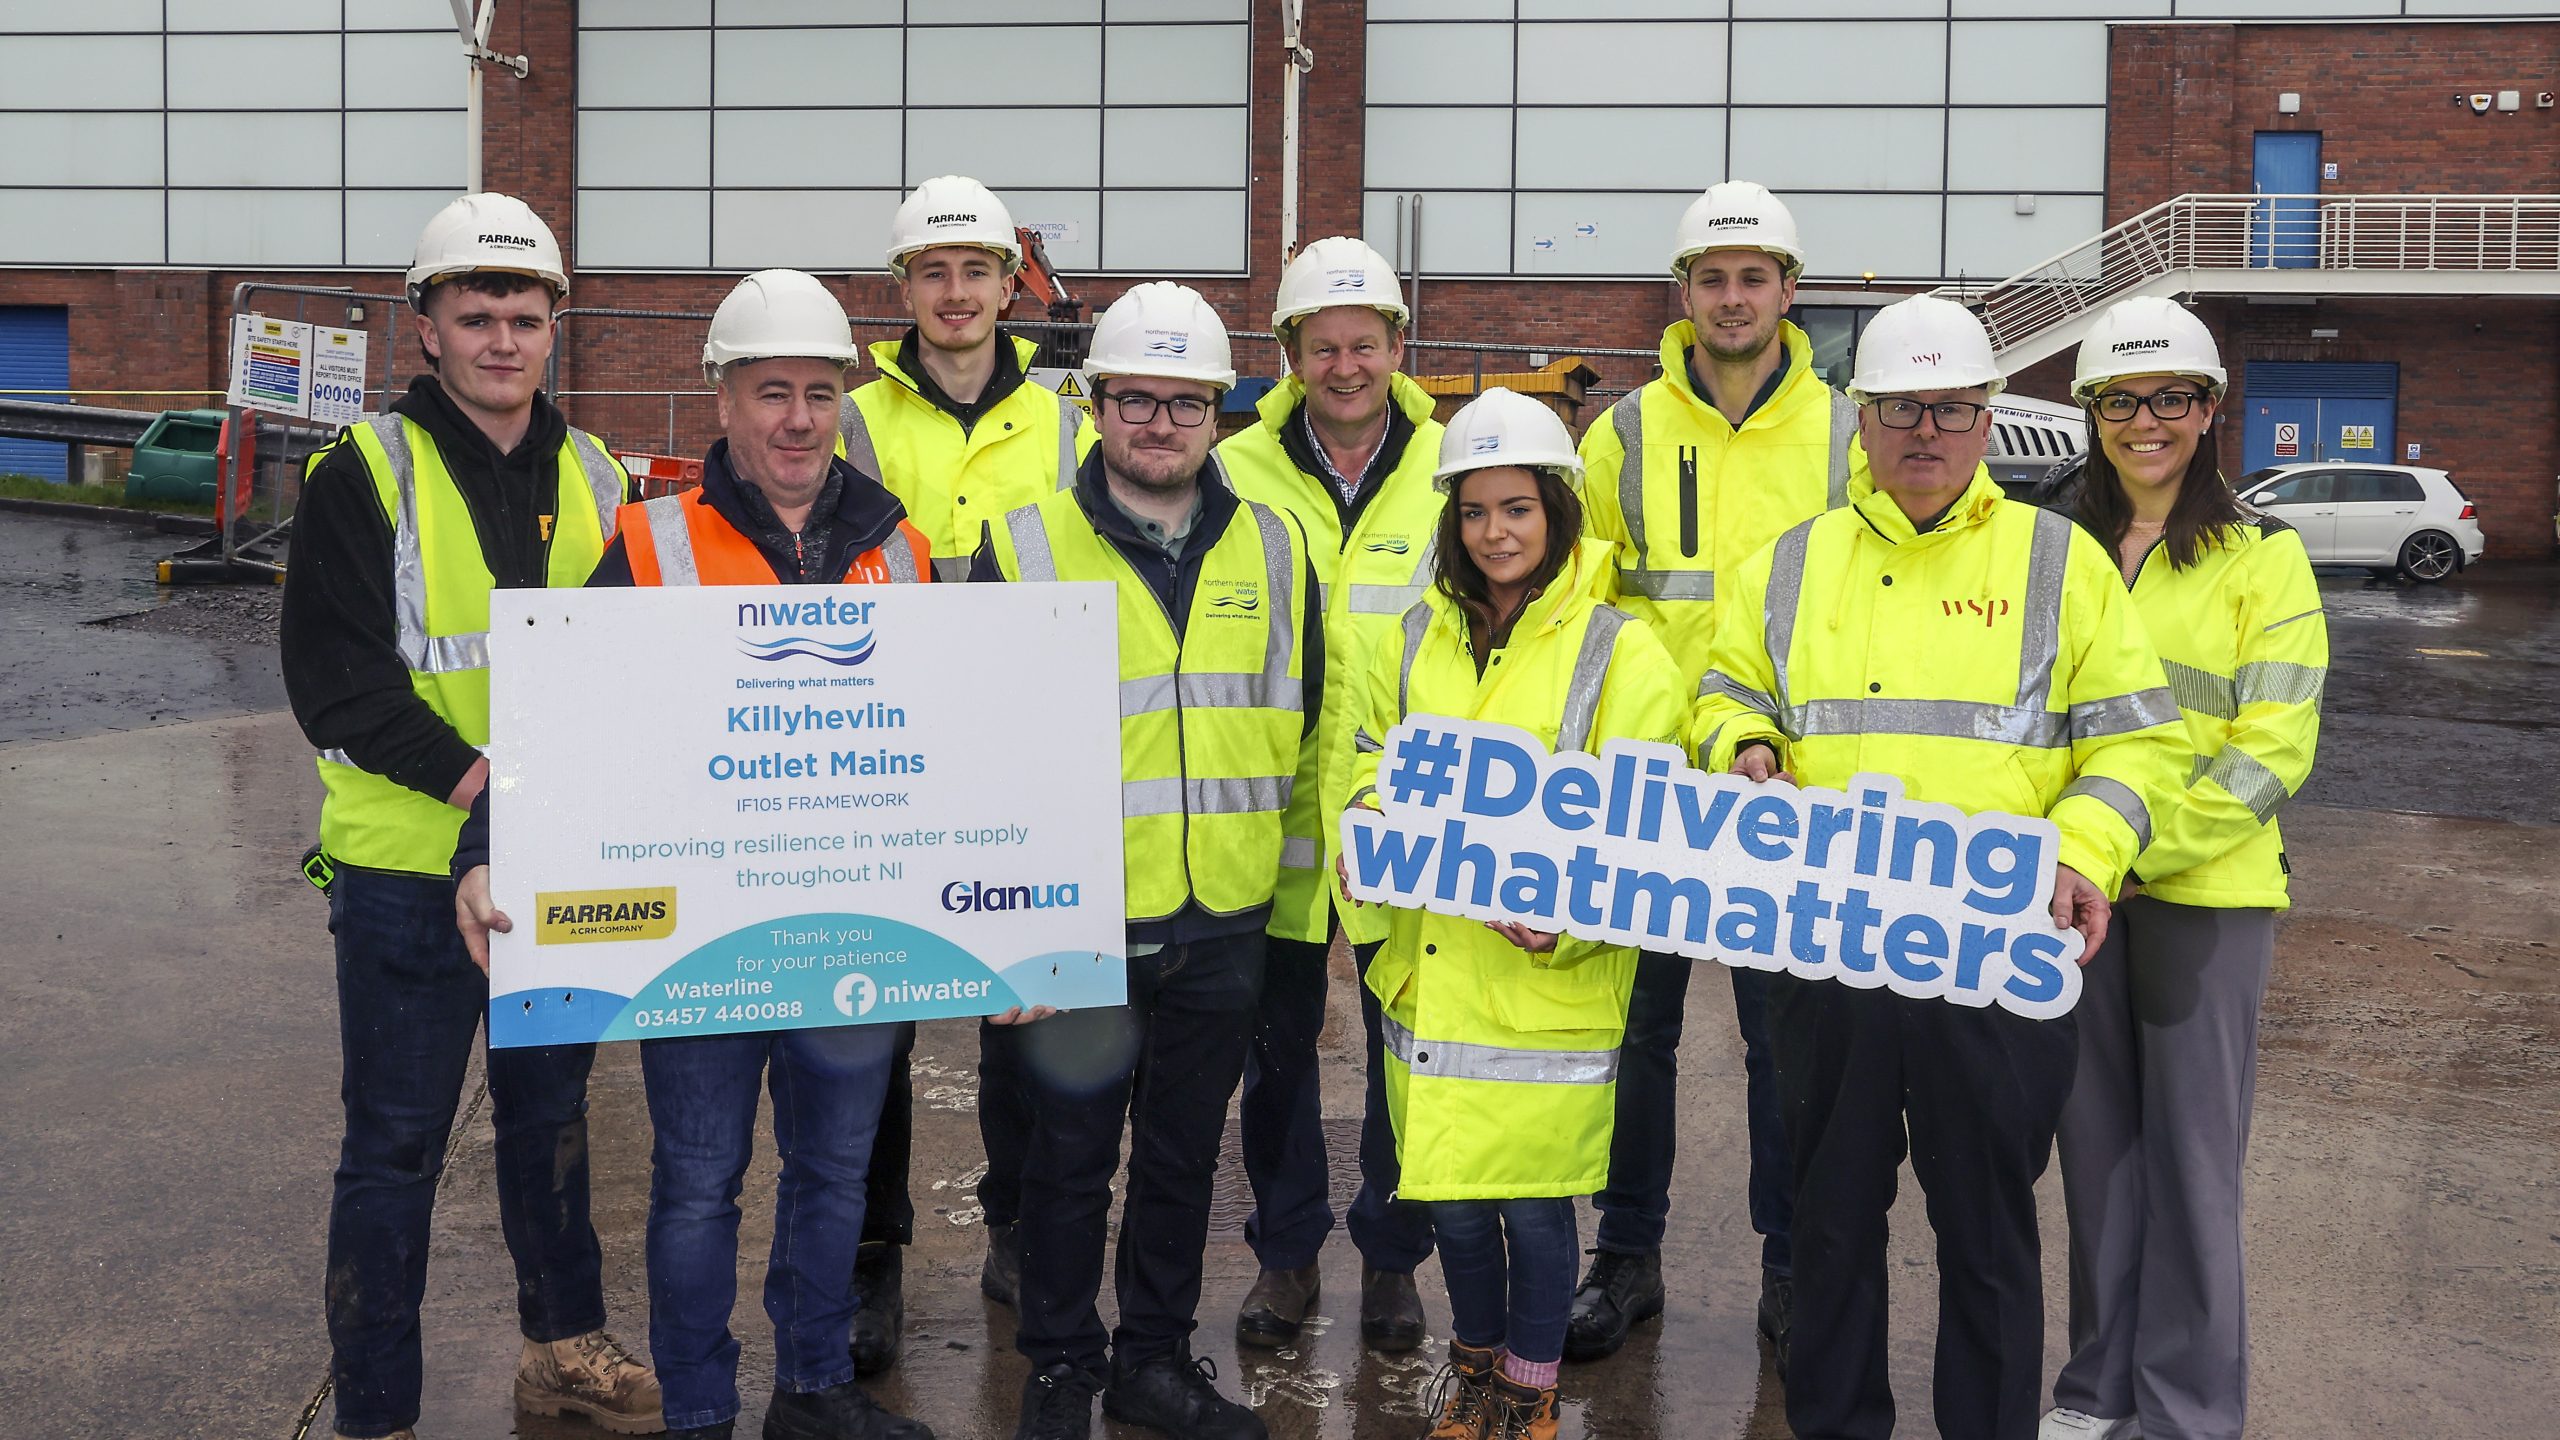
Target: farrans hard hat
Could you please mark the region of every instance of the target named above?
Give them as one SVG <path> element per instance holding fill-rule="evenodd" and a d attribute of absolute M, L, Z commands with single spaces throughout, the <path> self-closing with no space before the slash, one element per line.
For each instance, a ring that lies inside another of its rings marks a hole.
<path fill-rule="evenodd" d="M 2217 399 L 2226 389 L 2227 375 L 2212 334 L 2194 314 L 2172 300 L 2159 297 L 2134 297 L 2117 303 L 2098 317 L 2078 350 L 2072 395 L 2083 401 L 2115 379 L 2131 375 L 2172 374 L 2203 381 Z"/>
<path fill-rule="evenodd" d="M 1458 411 L 1446 425 L 1434 478 L 1440 489 L 1453 492 L 1461 475 L 1476 470 L 1514 466 L 1559 471 L 1569 484 L 1579 485 L 1583 472 L 1580 458 L 1562 420 L 1546 405 L 1506 388 L 1492 387 Z"/>
<path fill-rule="evenodd" d="M 988 250 L 1003 257 L 1007 274 L 1021 269 L 1022 259 L 1015 224 L 1006 206 L 983 184 L 965 176 L 947 175 L 925 180 L 901 203 L 894 217 L 887 259 L 892 271 L 903 278 L 909 256 L 941 246 L 964 246 Z"/>
<path fill-rule="evenodd" d="M 1927 391 L 1985 387 L 1995 396 L 2005 387 L 2005 378 L 1995 359 L 1989 339 L 1979 319 L 1963 306 L 1925 293 L 1909 297 L 1882 309 L 1869 320 L 1859 341 L 1854 374 L 1845 392 L 1855 404 L 1865 405 L 1879 396 Z"/>
<path fill-rule="evenodd" d="M 745 276 L 717 307 L 702 354 L 705 376 L 716 381 L 727 366 L 758 360 L 780 358 L 818 358 L 850 368 L 860 356 L 842 306 L 818 279 L 799 270 L 769 269 Z"/>
<path fill-rule="evenodd" d="M 1789 208 L 1762 185 L 1748 181 L 1726 181 L 1711 186 L 1685 210 L 1675 232 L 1675 247 L 1670 264 L 1674 277 L 1686 282 L 1691 259 L 1700 254 L 1719 249 L 1759 249 L 1779 259 L 1783 273 L 1790 279 L 1803 272 L 1805 257 L 1795 220 Z"/>
<path fill-rule="evenodd" d="M 552 231 L 530 206 L 508 195 L 483 192 L 460 195 L 437 212 L 422 230 L 406 280 L 413 309 L 433 283 L 465 273 L 492 272 L 526 275 L 547 282 L 557 299 L 565 299 L 569 289 L 560 248 Z"/>
<path fill-rule="evenodd" d="M 1337 236 L 1316 240 L 1300 251 L 1283 272 L 1272 322 L 1273 331 L 1286 343 L 1292 323 L 1327 307 L 1352 306 L 1369 308 L 1383 314 L 1394 329 L 1403 330 L 1409 317 L 1395 269 L 1373 248 L 1358 238 Z"/>
<path fill-rule="evenodd" d="M 1083 372 L 1090 383 L 1112 376 L 1140 377 L 1200 381 L 1224 391 L 1236 384 L 1227 330 L 1209 303 L 1192 288 L 1166 280 L 1135 285 L 1112 303 L 1096 322 Z"/>

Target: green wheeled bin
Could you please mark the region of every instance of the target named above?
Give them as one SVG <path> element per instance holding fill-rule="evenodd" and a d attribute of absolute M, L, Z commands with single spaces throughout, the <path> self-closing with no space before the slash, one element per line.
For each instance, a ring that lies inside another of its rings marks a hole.
<path fill-rule="evenodd" d="M 211 504 L 216 500 L 218 481 L 217 445 L 227 413 L 221 409 L 165 410 L 137 442 L 125 487 L 127 502 L 174 501 Z"/>

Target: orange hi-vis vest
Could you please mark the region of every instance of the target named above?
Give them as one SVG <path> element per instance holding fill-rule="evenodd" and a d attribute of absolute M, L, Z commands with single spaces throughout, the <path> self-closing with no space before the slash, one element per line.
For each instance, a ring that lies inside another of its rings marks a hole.
<path fill-rule="evenodd" d="M 738 530 L 705 500 L 698 489 L 621 507 L 618 523 L 634 583 L 643 586 L 682 585 L 757 585 L 780 583 L 769 561 L 753 539 Z M 931 576 L 929 543 L 913 524 L 902 519 L 893 538 L 854 557 L 841 583 L 916 583 Z"/>

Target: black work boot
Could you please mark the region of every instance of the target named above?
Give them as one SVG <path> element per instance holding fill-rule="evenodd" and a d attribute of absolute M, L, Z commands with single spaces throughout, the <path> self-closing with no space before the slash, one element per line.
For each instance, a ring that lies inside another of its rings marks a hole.
<path fill-rule="evenodd" d="M 1562 1358 L 1576 1362 L 1599 1360 L 1617 1352 L 1633 1324 L 1661 1314 L 1665 1301 L 1658 1248 L 1633 1255 L 1594 1249 L 1591 1264 L 1573 1295 Z"/>
<path fill-rule="evenodd" d="M 1062 1362 L 1035 1371 L 1027 1378 L 1022 1392 L 1013 1440 L 1089 1440 L 1092 1430 L 1092 1402 L 1095 1391 L 1091 1378 L 1070 1363 Z"/>
<path fill-rule="evenodd" d="M 1190 1357 L 1185 1346 L 1169 1354 L 1126 1362 L 1115 1352 L 1109 1381 L 1103 1392 L 1102 1409 L 1107 1417 L 1161 1432 L 1181 1440 L 1267 1440 L 1267 1428 L 1253 1411 L 1224 1397 L 1214 1387 L 1216 1368 L 1211 1359 Z"/>
<path fill-rule="evenodd" d="M 1267 1347 L 1291 1346 L 1298 1340 L 1305 1317 L 1310 1313 L 1320 1293 L 1320 1272 L 1316 1264 L 1293 1270 L 1263 1269 L 1241 1304 L 1235 1331 L 1240 1344 Z"/>
<path fill-rule="evenodd" d="M 1770 1344 L 1777 1373 L 1783 1378 L 1787 1362 L 1792 1316 L 1792 1277 L 1764 1265 L 1762 1287 L 1757 1308 L 1757 1332 Z"/>
<path fill-rule="evenodd" d="M 1402 1353 L 1418 1348 L 1425 1334 L 1425 1316 L 1413 1274 L 1364 1266 L 1361 1297 L 1360 1326 L 1365 1345 L 1384 1353 Z"/>
<path fill-rule="evenodd" d="M 674 1428 L 664 1432 L 664 1440 L 733 1440 L 735 1423 L 734 1419 L 719 1421 L 707 1426 Z"/>
<path fill-rule="evenodd" d="M 850 1351 L 858 1377 L 872 1378 L 894 1367 L 900 1355 L 903 1330 L 903 1247 L 893 1242 L 864 1242 L 858 1248 L 853 1278 L 860 1304 L 853 1318 Z"/>
<path fill-rule="evenodd" d="M 798 1393 L 776 1389 L 762 1425 L 763 1440 L 934 1440 L 933 1432 L 924 1424 L 883 1410 L 856 1382 L 848 1381 L 816 1392 Z"/>
<path fill-rule="evenodd" d="M 1016 1306 L 1020 1272 L 1020 1244 L 1015 1224 L 988 1226 L 988 1249 L 982 1265 L 980 1281 L 981 1292 L 986 1299 L 1008 1307 Z"/>

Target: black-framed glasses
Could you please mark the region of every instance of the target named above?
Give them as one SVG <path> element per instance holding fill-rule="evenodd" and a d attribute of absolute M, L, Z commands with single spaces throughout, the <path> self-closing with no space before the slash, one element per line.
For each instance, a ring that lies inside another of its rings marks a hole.
<path fill-rule="evenodd" d="M 1167 412 L 1173 424 L 1182 428 L 1196 428 L 1205 423 L 1214 412 L 1214 402 L 1190 396 L 1182 396 L 1166 399 L 1142 392 L 1130 391 L 1111 391 L 1101 397 L 1113 406 L 1120 420 L 1127 425 L 1141 426 L 1151 423 L 1161 408 Z"/>
<path fill-rule="evenodd" d="M 1873 402 L 1879 421 L 1888 428 L 1898 430 L 1916 429 L 1924 412 L 1931 416 L 1938 431 L 1951 434 L 1971 432 L 1988 406 L 1972 402 L 1948 401 L 1925 403 L 1901 397 L 1886 397 Z"/>
<path fill-rule="evenodd" d="M 2092 407 L 2101 418 L 2113 422 L 2131 421 L 2139 409 L 2147 407 L 2160 420 L 2182 419 L 2205 396 L 2199 391 L 2172 388 L 2155 392 L 2147 396 L 2112 390 L 2101 393 L 2092 400 Z"/>

